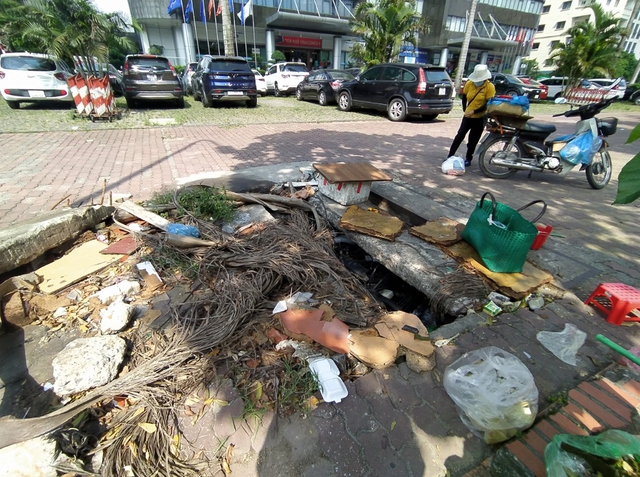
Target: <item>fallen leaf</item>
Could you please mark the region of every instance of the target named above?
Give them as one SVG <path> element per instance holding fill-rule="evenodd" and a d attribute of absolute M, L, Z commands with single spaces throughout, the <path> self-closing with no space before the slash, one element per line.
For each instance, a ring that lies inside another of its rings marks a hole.
<path fill-rule="evenodd" d="M 190 407 L 185 405 L 185 407 L 184 411 L 185 415 L 190 416 L 194 416 L 196 414 Z"/>
<path fill-rule="evenodd" d="M 138 456 L 138 451 L 137 446 L 135 442 L 130 442 L 129 441 L 128 446 L 132 454 L 137 458 Z"/>
<path fill-rule="evenodd" d="M 255 369 L 260 363 L 260 360 L 258 359 L 250 359 L 252 360 L 247 360 L 245 363 L 245 365 L 251 369 Z"/>
<path fill-rule="evenodd" d="M 233 452 L 233 450 L 235 446 L 234 444 L 229 444 L 226 450 L 224 458 L 222 462 L 222 467 L 223 471 L 225 474 L 225 476 L 229 476 L 232 472 L 231 471 L 230 464 Z"/>
<path fill-rule="evenodd" d="M 393 421 L 391 424 L 391 429 L 389 430 L 393 431 L 396 425 L 396 421 Z"/>
<path fill-rule="evenodd" d="M 156 432 L 157 428 L 155 424 L 143 422 L 144 423 L 138 423 L 139 428 L 140 427 L 148 433 L 151 433 L 149 434 Z"/>
<path fill-rule="evenodd" d="M 131 416 L 129 416 L 128 420 L 131 420 L 139 415 L 145 411 L 145 409 L 144 407 L 140 407 L 136 409 Z"/>

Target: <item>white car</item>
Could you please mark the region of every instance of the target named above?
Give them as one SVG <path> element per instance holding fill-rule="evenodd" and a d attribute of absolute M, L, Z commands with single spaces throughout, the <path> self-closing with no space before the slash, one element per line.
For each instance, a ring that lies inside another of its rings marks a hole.
<path fill-rule="evenodd" d="M 72 75 L 71 71 L 63 61 L 47 55 L 23 52 L 21 53 L 6 53 L 0 56 L 0 92 L 11 109 L 18 109 L 22 102 L 59 101 L 68 102 L 73 101 L 66 79 Z"/>
<path fill-rule="evenodd" d="M 596 78 L 588 80 L 599 85 L 605 88 L 610 88 L 611 96 L 615 97 L 620 100 L 624 98 L 627 86 L 626 82 L 623 78 L 619 78 L 619 82 L 615 86 L 611 87 L 617 79 Z M 609 95 L 606 97 L 610 97 Z"/>
<path fill-rule="evenodd" d="M 266 96 L 267 92 L 267 88 L 265 79 L 259 71 L 255 69 L 252 69 L 253 74 L 254 72 L 256 83 L 256 88 L 262 97 Z"/>
<path fill-rule="evenodd" d="M 299 83 L 309 75 L 305 63 L 289 62 L 273 64 L 265 74 L 265 78 L 267 90 L 273 92 L 275 96 L 288 95 L 295 92 Z"/>
<path fill-rule="evenodd" d="M 548 88 L 547 99 L 556 99 L 563 96 L 564 93 L 568 86 L 567 83 L 569 78 L 565 77 L 553 77 L 537 80 L 542 84 L 546 85 Z M 586 89 L 598 89 L 600 86 L 583 79 L 580 82 L 579 88 Z"/>

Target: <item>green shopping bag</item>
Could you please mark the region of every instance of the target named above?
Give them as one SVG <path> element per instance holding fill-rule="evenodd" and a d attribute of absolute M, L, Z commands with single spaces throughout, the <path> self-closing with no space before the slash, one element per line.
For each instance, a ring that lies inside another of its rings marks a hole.
<path fill-rule="evenodd" d="M 496 201 L 494 197 L 490 192 L 486 192 L 477 203 L 462 233 L 462 238 L 474 247 L 480 256 L 485 266 L 490 270 L 494 272 L 510 273 L 521 272 L 528 253 L 538 233 L 537 229 L 533 222 L 538 221 L 546 211 L 546 203 L 541 200 L 534 201 L 516 210 Z M 539 215 L 530 222 L 518 212 L 536 203 L 541 203 L 543 208 Z M 491 201 L 485 200 L 487 195 L 491 197 Z"/>

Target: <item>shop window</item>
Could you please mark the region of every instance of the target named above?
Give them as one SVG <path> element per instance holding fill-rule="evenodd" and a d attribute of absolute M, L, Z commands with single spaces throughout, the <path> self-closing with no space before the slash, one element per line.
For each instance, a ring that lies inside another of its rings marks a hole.
<path fill-rule="evenodd" d="M 564 1 L 561 6 L 561 10 L 567 10 L 571 8 L 572 2 L 573 1 Z"/>

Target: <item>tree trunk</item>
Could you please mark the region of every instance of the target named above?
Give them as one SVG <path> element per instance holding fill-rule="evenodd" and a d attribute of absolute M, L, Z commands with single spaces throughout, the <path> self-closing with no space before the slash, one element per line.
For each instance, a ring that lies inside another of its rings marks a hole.
<path fill-rule="evenodd" d="M 463 42 L 456 72 L 455 89 L 456 94 L 460 89 L 462 78 L 464 75 L 466 64 L 466 59 L 468 52 L 475 16 L 478 0 L 472 0 L 468 23 L 466 26 L 465 36 Z"/>
<path fill-rule="evenodd" d="M 234 44 L 233 19 L 231 15 L 229 2 L 226 0 L 218 0 L 221 2 L 222 10 L 223 37 L 224 43 L 224 56 L 236 56 Z"/>

